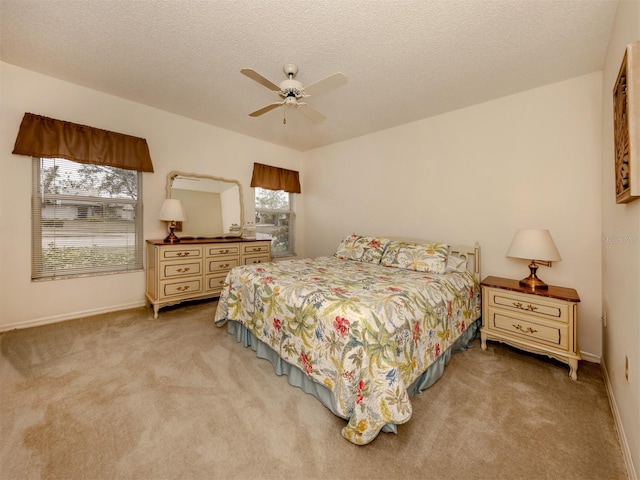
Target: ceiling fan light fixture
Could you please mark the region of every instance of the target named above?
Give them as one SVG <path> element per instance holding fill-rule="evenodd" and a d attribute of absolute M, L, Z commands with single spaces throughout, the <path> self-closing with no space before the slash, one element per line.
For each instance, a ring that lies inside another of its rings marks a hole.
<path fill-rule="evenodd" d="M 283 97 L 295 96 L 297 98 L 301 97 L 306 96 L 301 83 L 294 80 L 286 80 L 280 83 L 280 90 L 279 94 Z"/>

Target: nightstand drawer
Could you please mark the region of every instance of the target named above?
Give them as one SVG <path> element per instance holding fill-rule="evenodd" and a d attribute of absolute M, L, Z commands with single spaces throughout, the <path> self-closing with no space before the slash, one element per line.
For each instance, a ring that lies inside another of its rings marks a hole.
<path fill-rule="evenodd" d="M 560 301 L 556 301 L 533 295 L 525 295 L 503 290 L 488 289 L 489 298 L 488 301 L 489 307 L 498 307 L 507 309 L 515 312 L 519 311 L 556 321 L 567 323 L 569 316 L 569 306 L 567 302 Z"/>
<path fill-rule="evenodd" d="M 162 263 L 161 275 L 161 279 L 169 278 L 173 278 L 183 276 L 192 276 L 201 274 L 201 261 L 195 261 L 191 262 L 182 262 L 178 263 L 174 262 L 170 263 Z"/>
<path fill-rule="evenodd" d="M 211 260 L 207 261 L 207 273 L 226 272 L 235 267 L 239 265 L 239 261 L 237 257 L 235 258 L 228 258 L 217 260 Z"/>
<path fill-rule="evenodd" d="M 534 342 L 565 349 L 569 348 L 569 330 L 568 325 L 564 324 L 540 321 L 539 323 L 531 316 L 523 316 L 502 310 L 496 310 L 489 307 L 489 315 L 490 329 L 500 331 L 519 338 L 527 339 Z"/>
<path fill-rule="evenodd" d="M 240 253 L 240 249 L 238 245 L 233 245 L 229 246 L 224 245 L 220 246 L 207 246 L 207 256 L 211 257 L 222 256 L 238 256 Z"/>

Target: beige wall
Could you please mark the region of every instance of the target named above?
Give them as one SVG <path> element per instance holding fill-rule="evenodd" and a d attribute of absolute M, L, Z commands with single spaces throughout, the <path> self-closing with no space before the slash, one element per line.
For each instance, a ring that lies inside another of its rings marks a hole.
<path fill-rule="evenodd" d="M 620 3 L 607 54 L 603 75 L 602 186 L 602 236 L 608 240 L 602 242 L 602 288 L 603 308 L 607 316 L 607 326 L 603 328 L 603 364 L 612 394 L 614 412 L 623 431 L 623 443 L 632 473 L 631 478 L 637 478 L 637 472 L 640 465 L 640 199 L 621 205 L 615 203 L 613 157 L 612 93 L 626 44 L 640 40 L 640 1 L 634 0 Z M 625 380 L 625 355 L 630 359 L 630 383 Z"/>
<path fill-rule="evenodd" d="M 22 116 L 28 112 L 147 138 L 155 172 L 143 176 L 144 238 L 163 238 L 166 234 L 166 224 L 156 219 L 166 192 L 166 176 L 171 170 L 199 173 L 239 180 L 243 187 L 245 216 L 252 221 L 254 215 L 253 192 L 249 185 L 254 161 L 299 170 L 298 152 L 81 87 L 0 62 L 1 99 L 0 106 L 0 330 L 44 323 L 130 307 L 144 304 L 144 272 L 32 283 L 30 277 L 31 238 L 30 234 L 31 158 L 11 154 Z M 303 198 L 297 198 L 300 208 L 304 207 Z M 302 226 L 304 219 L 300 217 L 298 225 Z"/>
<path fill-rule="evenodd" d="M 313 256 L 332 253 L 343 234 L 358 233 L 416 237 L 459 243 L 480 242 L 482 247 L 482 274 L 523 279 L 528 273 L 527 262 L 504 257 L 517 228 L 546 228 L 550 230 L 563 259 L 551 268 L 541 267 L 538 273 L 548 283 L 576 288 L 581 298 L 579 340 L 583 355 L 597 362 L 601 354 L 600 305 L 600 257 L 601 73 L 588 75 L 398 127 L 310 152 L 306 167 L 305 199 L 307 222 L 307 253 Z"/>

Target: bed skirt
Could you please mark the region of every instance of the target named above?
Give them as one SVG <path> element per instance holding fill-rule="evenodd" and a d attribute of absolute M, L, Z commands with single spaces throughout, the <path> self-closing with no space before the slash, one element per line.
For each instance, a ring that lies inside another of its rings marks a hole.
<path fill-rule="evenodd" d="M 237 341 L 247 347 L 251 347 L 259 357 L 270 361 L 277 375 L 287 375 L 289 384 L 298 387 L 317 398 L 322 404 L 338 417 L 348 419 L 338 413 L 331 392 L 327 387 L 312 380 L 297 367 L 285 361 L 268 345 L 257 338 L 240 323 L 232 320 L 227 320 L 227 326 L 228 332 L 236 337 Z M 476 319 L 463 333 L 428 369 L 407 388 L 408 393 L 410 397 L 425 390 L 433 385 L 442 375 L 446 366 L 449 362 L 452 355 L 468 348 L 473 340 L 477 337 L 481 323 L 481 319 Z M 382 428 L 383 432 L 397 433 L 397 424 L 387 424 Z"/>

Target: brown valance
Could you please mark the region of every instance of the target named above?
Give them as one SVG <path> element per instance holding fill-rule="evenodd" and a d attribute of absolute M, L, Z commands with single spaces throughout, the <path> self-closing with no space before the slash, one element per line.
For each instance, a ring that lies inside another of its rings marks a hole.
<path fill-rule="evenodd" d="M 82 163 L 111 166 L 129 170 L 133 170 L 145 172 L 154 172 L 147 143 L 145 139 L 78 124 L 45 117 L 25 112 L 16 140 L 14 149 L 12 153 L 22 155 L 41 158 L 62 158 Z"/>
<path fill-rule="evenodd" d="M 301 188 L 299 178 L 299 172 L 257 163 L 254 163 L 253 175 L 251 182 L 251 187 L 258 187 L 273 190 L 283 190 L 290 193 L 301 193 Z"/>

